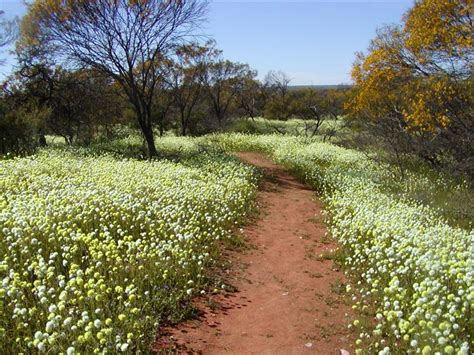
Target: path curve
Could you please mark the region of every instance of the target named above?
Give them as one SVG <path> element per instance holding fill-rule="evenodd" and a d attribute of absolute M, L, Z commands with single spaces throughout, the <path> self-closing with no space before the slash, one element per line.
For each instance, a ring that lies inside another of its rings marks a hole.
<path fill-rule="evenodd" d="M 321 208 L 310 188 L 300 182 L 261 154 L 253 153 L 238 153 L 237 157 L 264 170 L 265 177 L 258 196 L 259 215 L 255 222 L 242 230 L 246 240 L 254 247 L 245 252 L 234 253 L 229 257 L 235 267 L 229 276 L 230 283 L 237 288 L 238 292 L 215 296 L 211 302 L 202 302 L 200 319 L 187 322 L 175 328 L 161 329 L 155 350 L 167 348 L 175 353 L 221 354 L 338 354 L 340 348 L 351 351 L 354 338 L 346 326 L 354 317 L 349 303 L 341 296 L 346 280 L 343 273 L 337 270 L 331 260 L 318 257 L 336 247 L 335 243 L 326 236 L 326 229 L 322 221 Z"/>

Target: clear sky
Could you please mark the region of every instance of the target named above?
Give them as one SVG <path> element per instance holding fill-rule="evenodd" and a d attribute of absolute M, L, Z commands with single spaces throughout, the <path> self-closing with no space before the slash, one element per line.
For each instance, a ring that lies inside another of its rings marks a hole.
<path fill-rule="evenodd" d="M 383 1 L 330 1 L 297 1 L 287 0 L 283 1 L 267 0 L 259 1 L 243 0 L 239 1 L 213 0 L 210 5 L 209 19 L 205 31 L 216 40 L 219 47 L 224 50 L 224 56 L 231 60 L 247 63 L 258 70 L 261 78 L 271 69 L 284 71 L 292 80 L 291 84 L 299 85 L 318 84 L 337 84 L 350 82 L 350 71 L 355 52 L 366 49 L 377 28 L 385 24 L 399 23 L 404 12 L 413 4 L 413 0 Z M 7 15 L 22 15 L 25 11 L 21 0 L 0 0 L 0 9 L 5 11 Z M 0 74 L 4 75 L 10 71 L 12 60 L 0 69 Z"/>

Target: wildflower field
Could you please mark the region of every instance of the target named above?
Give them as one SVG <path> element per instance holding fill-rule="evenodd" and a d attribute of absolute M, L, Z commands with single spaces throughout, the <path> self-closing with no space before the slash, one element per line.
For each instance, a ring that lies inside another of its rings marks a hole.
<path fill-rule="evenodd" d="M 256 170 L 230 157 L 230 151 L 261 151 L 312 186 L 321 198 L 328 213 L 328 227 L 341 246 L 337 256 L 354 282 L 345 290 L 353 296 L 353 306 L 360 316 L 351 326 L 358 330 L 357 353 L 470 354 L 474 348 L 474 233 L 471 226 L 461 228 L 448 221 L 443 210 L 412 200 L 413 191 L 443 189 L 448 193 L 466 193 L 469 187 L 443 179 L 414 173 L 399 181 L 385 165 L 375 163 L 362 153 L 309 138 L 275 135 L 220 134 L 196 138 L 166 137 L 157 142 L 160 152 L 173 158 L 148 162 L 90 150 L 48 148 L 30 157 L 0 161 L 0 311 L 0 353 L 60 352 L 73 353 L 148 351 L 159 323 L 183 318 L 189 309 L 188 300 L 208 289 L 207 269 L 219 255 L 219 240 L 232 237 L 232 227 L 244 221 L 252 207 L 259 179 Z M 132 137 L 116 142 L 112 150 L 121 151 L 136 143 Z"/>
<path fill-rule="evenodd" d="M 231 228 L 242 220 L 251 207 L 256 188 L 256 176 L 253 169 L 227 156 L 210 152 L 187 158 L 178 163 L 164 160 L 155 162 L 122 159 L 109 155 L 95 155 L 88 152 L 52 149 L 41 152 L 31 157 L 0 161 L 0 353 L 83 353 L 149 350 L 159 322 L 178 320 L 190 309 L 187 300 L 203 291 L 206 283 L 206 267 L 212 264 L 217 254 L 217 240 L 231 237 Z M 187 152 L 192 153 L 193 145 Z"/>

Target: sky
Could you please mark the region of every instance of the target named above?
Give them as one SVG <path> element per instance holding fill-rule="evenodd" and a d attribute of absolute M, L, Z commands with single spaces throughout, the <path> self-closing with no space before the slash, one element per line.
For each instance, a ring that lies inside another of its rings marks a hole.
<path fill-rule="evenodd" d="M 257 71 L 262 79 L 269 70 L 282 70 L 292 79 L 291 85 L 323 85 L 351 83 L 350 74 L 355 52 L 365 50 L 374 36 L 377 28 L 387 24 L 400 23 L 403 15 L 413 4 L 413 0 L 381 1 L 364 1 L 348 0 L 344 1 L 288 0 L 242 0 L 238 1 L 222 0 L 213 0 L 210 4 L 208 20 L 204 27 L 205 33 L 215 39 L 219 48 L 223 50 L 225 58 L 248 64 Z M 22 16 L 26 11 L 21 0 L 0 0 L 0 10 L 4 10 L 7 16 Z M 6 64 L 0 68 L 0 76 L 4 76 L 11 71 L 14 61 L 11 57 Z"/>

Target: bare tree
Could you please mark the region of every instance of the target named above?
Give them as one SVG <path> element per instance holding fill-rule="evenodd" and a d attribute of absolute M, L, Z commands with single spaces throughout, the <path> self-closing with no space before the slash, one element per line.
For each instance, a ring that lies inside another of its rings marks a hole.
<path fill-rule="evenodd" d="M 289 83 L 291 82 L 291 78 L 286 74 L 282 71 L 276 71 L 272 70 L 267 73 L 264 79 L 264 86 L 271 91 L 276 92 L 279 96 L 283 97 L 287 96 Z"/>
<path fill-rule="evenodd" d="M 242 84 L 239 89 L 238 96 L 239 106 L 242 112 L 253 120 L 258 116 L 262 115 L 265 105 L 267 97 L 261 83 L 253 77 L 248 77 L 243 80 Z M 253 75 L 256 76 L 256 72 L 253 72 Z"/>
<path fill-rule="evenodd" d="M 208 2 L 199 0 L 113 0 L 52 2 L 36 0 L 30 8 L 25 20 L 31 23 L 23 28 L 31 30 L 23 32 L 25 44 L 41 41 L 43 46 L 47 45 L 64 65 L 69 62 L 95 69 L 110 76 L 120 84 L 135 110 L 138 122 L 148 146 L 148 153 L 150 157 L 157 155 L 153 133 L 152 105 L 155 100 L 155 89 L 162 76 L 161 63 L 171 50 L 190 40 L 204 19 Z"/>

